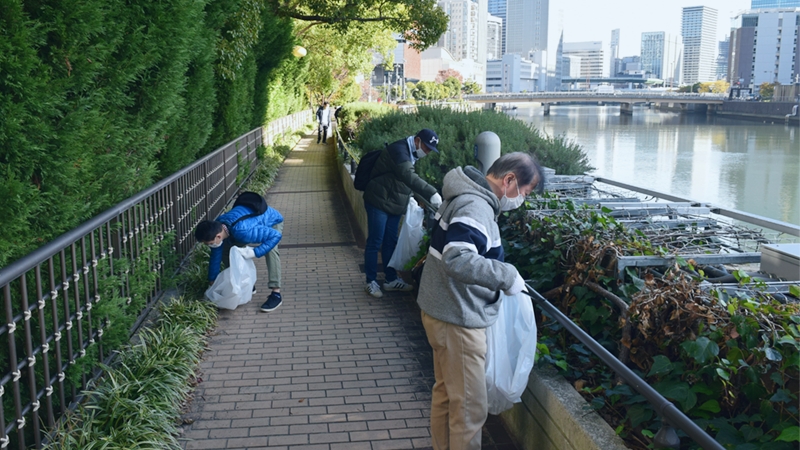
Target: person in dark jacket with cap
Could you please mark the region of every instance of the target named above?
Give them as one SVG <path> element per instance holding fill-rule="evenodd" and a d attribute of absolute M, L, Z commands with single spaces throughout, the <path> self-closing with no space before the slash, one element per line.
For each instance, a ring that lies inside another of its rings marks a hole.
<path fill-rule="evenodd" d="M 406 211 L 411 193 L 417 193 L 438 209 L 443 200 L 435 188 L 420 178 L 414 171 L 416 161 L 432 152 L 438 152 L 439 137 L 433 130 L 423 129 L 415 135 L 397 141 L 387 146 L 381 153 L 372 169 L 363 197 L 367 214 L 368 230 L 365 252 L 366 292 L 379 299 L 383 294 L 377 280 L 377 255 L 380 248 L 384 268 L 385 280 L 382 288 L 387 291 L 409 291 L 414 288 L 398 277 L 395 269 L 386 266 L 390 260 L 397 244 L 400 218 Z"/>

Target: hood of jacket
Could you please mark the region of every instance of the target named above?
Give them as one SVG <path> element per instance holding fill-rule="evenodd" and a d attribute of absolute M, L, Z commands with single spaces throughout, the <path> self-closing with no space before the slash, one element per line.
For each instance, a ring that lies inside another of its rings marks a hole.
<path fill-rule="evenodd" d="M 465 166 L 464 168 L 458 167 L 450 171 L 445 175 L 442 193 L 444 201 L 449 201 L 458 196 L 463 195 L 473 195 L 478 196 L 485 200 L 493 208 L 496 218 L 501 211 L 499 201 L 486 180 L 484 175 L 479 170 L 472 166 Z"/>

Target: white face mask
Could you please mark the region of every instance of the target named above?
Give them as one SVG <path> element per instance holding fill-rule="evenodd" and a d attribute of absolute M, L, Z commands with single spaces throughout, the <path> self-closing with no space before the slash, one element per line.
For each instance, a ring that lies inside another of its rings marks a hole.
<path fill-rule="evenodd" d="M 217 243 L 217 242 L 210 244 L 207 245 L 211 248 L 216 248 L 220 247 L 223 243 L 221 239 L 220 242 Z"/>
<path fill-rule="evenodd" d="M 525 201 L 525 197 L 520 194 L 518 184 L 517 187 L 517 196 L 512 198 L 507 197 L 504 188 L 504 194 L 500 201 L 500 207 L 501 211 L 510 211 L 516 209 L 522 205 Z"/>
<path fill-rule="evenodd" d="M 426 155 L 425 151 L 421 148 L 416 148 L 415 153 L 418 158 L 422 158 L 426 156 Z"/>

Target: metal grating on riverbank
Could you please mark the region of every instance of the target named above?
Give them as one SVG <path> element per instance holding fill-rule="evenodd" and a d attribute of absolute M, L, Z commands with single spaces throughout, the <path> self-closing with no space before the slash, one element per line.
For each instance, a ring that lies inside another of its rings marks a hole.
<path fill-rule="evenodd" d="M 691 261 L 693 265 L 708 267 L 723 278 L 732 266 L 744 265 L 750 269 L 762 262 L 762 245 L 798 241 L 800 227 L 737 211 L 720 208 L 708 203 L 694 201 L 643 189 L 639 189 L 609 180 L 587 176 L 561 176 L 546 168 L 546 182 L 547 198 L 534 202 L 528 216 L 534 219 L 567 215 L 590 216 L 599 212 L 611 218 L 665 253 L 659 255 L 627 254 L 615 255 L 617 279 L 623 280 L 627 268 L 649 268 L 670 266 L 681 261 Z M 800 279 L 799 275 L 788 279 Z"/>

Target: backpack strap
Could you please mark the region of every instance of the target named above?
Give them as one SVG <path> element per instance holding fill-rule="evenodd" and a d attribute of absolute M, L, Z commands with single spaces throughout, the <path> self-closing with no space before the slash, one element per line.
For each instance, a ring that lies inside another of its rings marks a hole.
<path fill-rule="evenodd" d="M 225 222 L 221 221 L 228 229 L 229 238 L 230 238 L 233 245 L 238 247 L 245 246 L 249 243 L 241 243 L 236 240 L 233 235 L 233 228 L 236 224 L 245 219 L 251 218 L 260 215 L 256 212 L 250 214 L 244 215 L 240 217 L 233 222 L 229 224 Z"/>

